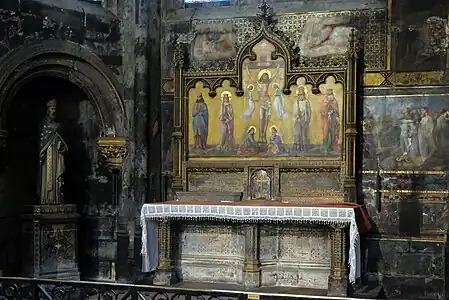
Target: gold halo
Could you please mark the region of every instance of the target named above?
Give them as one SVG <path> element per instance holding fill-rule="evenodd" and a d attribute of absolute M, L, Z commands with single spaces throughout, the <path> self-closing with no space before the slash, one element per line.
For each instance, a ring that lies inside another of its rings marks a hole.
<path fill-rule="evenodd" d="M 247 87 L 248 91 L 251 87 L 253 91 L 254 88 L 254 85 L 253 84 L 249 84 Z"/>
<path fill-rule="evenodd" d="M 276 125 L 272 125 L 270 128 L 270 130 L 275 129 L 277 131 L 279 131 Z"/>
<path fill-rule="evenodd" d="M 296 91 L 296 94 L 299 95 L 299 88 L 302 87 L 304 91 L 304 94 L 307 95 L 308 91 L 307 87 L 305 86 L 307 85 L 301 85 L 300 87 L 299 85 Z"/>
<path fill-rule="evenodd" d="M 260 80 L 263 74 L 267 74 L 269 79 L 271 79 L 272 75 L 270 71 L 267 69 L 261 69 L 263 70 L 259 71 L 258 76 L 258 80 Z"/>
<path fill-rule="evenodd" d="M 223 99 L 224 95 L 228 95 L 229 100 L 231 100 L 232 96 L 232 95 L 229 91 L 225 91 L 221 93 L 221 99 Z"/>
<path fill-rule="evenodd" d="M 247 131 L 248 132 L 252 129 L 253 129 L 255 134 L 257 131 L 256 127 L 254 126 L 250 126 Z"/>

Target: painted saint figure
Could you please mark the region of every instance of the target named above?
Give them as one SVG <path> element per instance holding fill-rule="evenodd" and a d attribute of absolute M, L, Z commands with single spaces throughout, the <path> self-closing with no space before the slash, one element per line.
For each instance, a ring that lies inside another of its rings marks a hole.
<path fill-rule="evenodd" d="M 433 134 L 434 128 L 434 123 L 432 118 L 429 114 L 429 111 L 427 107 L 424 107 L 420 109 L 421 115 L 421 119 L 418 130 L 418 141 L 420 154 L 423 160 L 423 161 L 430 157 L 435 150 L 435 146 Z"/>
<path fill-rule="evenodd" d="M 322 124 L 323 144 L 323 149 L 325 153 L 339 150 L 339 133 L 340 129 L 339 116 L 338 104 L 332 89 L 327 89 L 326 93 L 323 100 L 323 105 L 320 112 L 321 120 Z"/>
<path fill-rule="evenodd" d="M 241 147 L 239 152 L 242 154 L 251 155 L 249 154 L 254 154 L 258 153 L 259 149 L 259 146 L 255 138 L 256 129 L 254 126 L 250 126 L 247 131 L 244 138 L 243 143 Z"/>
<path fill-rule="evenodd" d="M 279 120 L 283 120 L 287 118 L 288 118 L 288 114 L 285 110 L 285 105 L 283 93 L 281 89 L 277 83 L 275 83 L 273 84 L 274 92 L 274 101 L 277 114 Z"/>
<path fill-rule="evenodd" d="M 255 109 L 255 105 L 253 97 L 254 85 L 250 84 L 249 84 L 247 88 L 247 107 L 241 117 L 241 120 L 250 120 L 252 117 L 253 113 Z"/>
<path fill-rule="evenodd" d="M 222 98 L 219 115 L 220 127 L 220 143 L 217 150 L 224 152 L 231 151 L 234 149 L 235 140 L 234 142 L 234 114 L 232 105 L 230 101 L 231 99 L 231 93 L 228 91 L 226 91 L 221 94 L 221 100 Z"/>
<path fill-rule="evenodd" d="M 192 113 L 192 126 L 194 137 L 194 148 L 204 150 L 207 148 L 208 128 L 208 108 L 201 93 L 197 98 L 196 102 L 193 106 Z"/>
<path fill-rule="evenodd" d="M 298 87 L 296 100 L 293 107 L 294 127 L 294 140 L 296 151 L 301 152 L 307 151 L 310 145 L 310 132 L 311 110 L 311 106 L 309 101 L 307 98 L 307 91 L 305 86 Z"/>
<path fill-rule="evenodd" d="M 278 66 L 275 74 L 272 76 L 270 71 L 267 69 L 260 70 L 259 72 L 257 81 L 253 78 L 249 70 L 247 64 L 246 70 L 249 77 L 252 81 L 257 83 L 258 90 L 259 114 L 259 143 L 267 143 L 266 137 L 267 133 L 268 125 L 271 119 L 271 101 L 269 93 L 269 88 L 274 79 L 278 76 L 280 68 L 278 64 Z"/>
<path fill-rule="evenodd" d="M 271 129 L 271 133 L 270 142 L 268 149 L 270 153 L 275 154 L 281 154 L 286 153 L 286 149 L 283 142 L 282 137 L 279 132 L 276 126 L 274 125 L 269 129 Z"/>
<path fill-rule="evenodd" d="M 40 204 L 49 204 L 58 205 L 63 203 L 63 189 L 65 167 L 64 156 L 68 150 L 67 144 L 62 138 L 60 134 L 60 124 L 56 122 L 56 111 L 57 103 L 55 99 L 48 101 L 46 107 L 47 109 L 46 116 L 42 122 L 40 131 L 39 152 L 39 163 L 40 167 L 39 174 L 38 191 L 40 198 Z"/>

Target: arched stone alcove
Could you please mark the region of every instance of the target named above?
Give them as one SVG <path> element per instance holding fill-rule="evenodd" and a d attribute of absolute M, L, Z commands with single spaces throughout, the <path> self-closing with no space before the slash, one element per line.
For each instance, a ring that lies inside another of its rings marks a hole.
<path fill-rule="evenodd" d="M 100 58 L 88 49 L 80 45 L 68 41 L 48 40 L 25 45 L 12 51 L 0 60 L 0 123 L 3 129 L 7 119 L 7 109 L 15 95 L 22 85 L 33 78 L 45 76 L 51 76 L 64 78 L 77 85 L 89 98 L 97 109 L 103 129 L 113 128 L 118 136 L 126 136 L 125 127 L 126 114 L 120 86 L 111 70 L 102 62 Z"/>
<path fill-rule="evenodd" d="M 112 71 L 90 50 L 80 45 L 66 41 L 51 40 L 32 43 L 14 50 L 0 59 L 0 139 L 4 138 L 4 149 L 0 162 L 0 208 L 4 208 L 0 214 L 0 226 L 15 230 L 0 230 L 0 268 L 6 276 L 20 276 L 20 262 L 26 254 L 20 250 L 20 217 L 24 205 L 37 205 L 37 197 L 33 190 L 36 179 L 37 167 L 37 129 L 39 122 L 45 116 L 45 102 L 53 98 L 58 99 L 58 112 L 61 124 L 66 132 L 70 152 L 67 156 L 67 192 L 71 194 L 66 199 L 68 203 L 77 205 L 82 218 L 79 223 L 78 234 L 82 274 L 84 278 L 98 278 L 96 267 L 99 248 L 98 236 L 103 234 L 94 231 L 104 226 L 100 223 L 114 224 L 114 195 L 113 181 L 105 166 L 99 164 L 96 139 L 106 133 L 126 137 L 126 115 L 121 88 Z M 102 207 L 113 212 L 100 218 L 91 218 L 92 212 L 84 211 L 89 207 Z M 115 229 L 112 225 L 110 235 L 112 241 Z M 113 248 L 112 242 L 106 247 Z M 110 249 L 113 255 L 116 249 Z"/>

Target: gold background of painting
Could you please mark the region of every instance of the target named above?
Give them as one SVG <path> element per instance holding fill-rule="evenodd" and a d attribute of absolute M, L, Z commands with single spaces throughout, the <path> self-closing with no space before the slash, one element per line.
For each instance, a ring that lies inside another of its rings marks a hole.
<path fill-rule="evenodd" d="M 225 91 L 229 91 L 232 96 L 231 101 L 234 112 L 234 134 L 236 145 L 242 144 L 246 133 L 249 127 L 253 126 L 259 129 L 259 107 L 257 101 L 251 120 L 243 120 L 240 119 L 247 106 L 247 91 L 246 87 L 250 84 L 256 85 L 249 77 L 246 73 L 246 64 L 253 63 L 246 59 L 243 63 L 243 85 L 245 92 L 244 97 L 237 97 L 235 88 L 230 87 L 229 81 L 224 81 L 222 87 L 216 88 L 217 96 L 213 98 L 208 96 L 209 89 L 204 87 L 202 82 L 198 82 L 194 88 L 189 90 L 188 95 L 188 114 L 189 124 L 188 139 L 189 145 L 194 145 L 194 138 L 192 132 L 192 119 L 191 114 L 192 108 L 198 97 L 201 93 L 208 107 L 209 121 L 208 145 L 218 145 L 220 142 L 220 122 L 218 118 L 221 104 L 221 94 Z M 343 130 L 342 116 L 343 100 L 343 85 L 339 83 L 335 83 L 335 77 L 329 76 L 324 84 L 319 85 L 320 94 L 312 95 L 312 85 L 307 85 L 307 96 L 311 106 L 310 139 L 311 144 L 316 145 L 322 144 L 323 138 L 320 111 L 325 91 L 330 88 L 334 90 L 336 100 L 338 104 L 340 119 L 340 125 L 339 144 L 341 145 Z M 294 144 L 294 120 L 292 119 L 294 102 L 295 102 L 298 85 L 304 86 L 305 78 L 299 78 L 296 85 L 291 86 L 291 95 L 284 95 L 284 108 L 289 117 L 284 120 L 279 120 L 276 111 L 274 103 L 274 91 L 273 86 L 276 82 L 282 89 L 284 86 L 284 68 L 280 67 L 277 79 L 270 84 L 269 92 L 272 103 L 272 114 L 268 129 L 275 124 L 281 134 L 285 144 Z M 274 50 L 273 46 L 264 40 L 262 40 L 253 49 L 257 56 L 255 63 L 259 61 L 259 57 L 260 45 L 265 42 L 271 46 L 270 52 Z M 251 76 L 257 80 L 260 70 L 256 69 L 250 69 Z M 262 69 L 268 69 L 272 75 L 276 74 L 276 67 L 271 67 Z M 257 88 L 253 92 L 253 99 L 258 99 L 257 94 Z M 267 140 L 270 136 L 270 130 L 267 131 Z M 269 56 L 268 62 L 273 62 Z M 276 62 L 284 60 L 281 57 Z M 255 137 L 258 138 L 258 132 Z"/>

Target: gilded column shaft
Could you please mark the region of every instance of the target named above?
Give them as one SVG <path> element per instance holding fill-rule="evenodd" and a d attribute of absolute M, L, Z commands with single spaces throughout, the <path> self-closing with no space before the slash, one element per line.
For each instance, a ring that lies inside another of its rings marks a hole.
<path fill-rule="evenodd" d="M 171 271 L 172 267 L 172 249 L 171 226 L 171 222 L 167 220 L 162 220 L 158 222 L 158 239 L 159 261 L 159 269 L 165 271 Z"/>
<path fill-rule="evenodd" d="M 174 51 L 173 62 L 176 69 L 174 84 L 175 82 L 174 109 L 172 142 L 173 168 L 173 190 L 183 190 L 182 172 L 183 168 L 183 156 L 184 150 L 183 141 L 184 129 L 182 123 L 184 109 L 183 108 L 184 103 L 183 98 L 183 82 L 182 80 L 183 76 L 184 56 L 185 54 L 184 49 L 181 43 L 177 43 Z"/>
<path fill-rule="evenodd" d="M 343 186 L 346 192 L 346 201 L 351 202 L 356 202 L 356 177 L 357 171 L 356 161 L 357 150 L 356 152 L 357 140 L 357 108 L 358 82 L 357 75 L 358 66 L 357 64 L 359 56 L 360 46 L 358 39 L 354 31 L 352 31 L 348 54 L 348 60 L 346 86 L 345 117 L 345 151 L 344 155 L 345 163 L 343 183 Z"/>
<path fill-rule="evenodd" d="M 331 248 L 332 252 L 331 257 L 331 278 L 334 280 L 339 280 L 346 279 L 347 275 L 345 263 L 346 258 L 345 254 L 346 250 L 346 245 L 345 241 L 346 235 L 344 227 L 338 225 L 332 226 L 331 237 Z"/>

